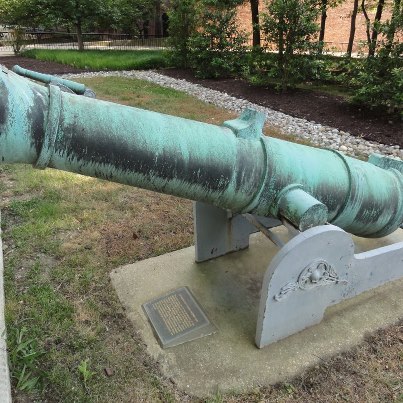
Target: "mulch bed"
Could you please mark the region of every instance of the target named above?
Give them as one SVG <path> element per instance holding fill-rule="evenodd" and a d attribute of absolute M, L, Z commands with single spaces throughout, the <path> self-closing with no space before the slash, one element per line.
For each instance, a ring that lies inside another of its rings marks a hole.
<path fill-rule="evenodd" d="M 197 83 L 209 88 L 224 92 L 235 97 L 245 99 L 257 104 L 285 113 L 292 116 L 305 119 L 336 128 L 366 139 L 389 145 L 398 145 L 403 149 L 403 122 L 387 116 L 378 116 L 372 111 L 361 109 L 348 104 L 343 98 L 315 91 L 295 90 L 285 93 L 281 93 L 269 87 L 254 86 L 241 79 L 225 79 L 215 80 L 211 79 L 205 80 L 195 78 L 190 70 L 176 69 L 166 69 L 163 73 L 174 78 L 185 79 L 190 82 Z"/>
<path fill-rule="evenodd" d="M 88 70 L 80 69 L 59 63 L 37 60 L 25 57 L 15 56 L 0 56 L 0 64 L 10 69 L 15 65 L 18 65 L 24 68 L 48 74 L 57 74 L 80 73 L 90 71 Z"/>
<path fill-rule="evenodd" d="M 235 97 L 246 99 L 254 103 L 268 107 L 296 117 L 302 118 L 322 124 L 331 126 L 369 140 L 389 145 L 398 145 L 403 149 L 403 122 L 399 119 L 381 115 L 377 115 L 373 112 L 349 105 L 343 98 L 315 91 L 294 90 L 287 93 L 280 93 L 269 87 L 254 86 L 241 79 L 200 80 L 194 77 L 190 70 L 176 69 L 165 69 L 160 72 L 171 77 L 183 79 L 220 91 L 225 92 Z M 16 64 L 26 68 L 45 73 L 52 74 L 81 73 L 89 70 L 79 69 L 57 63 L 41 61 L 22 57 L 11 56 L 7 57 L 0 57 L 0 63 L 9 68 Z"/>

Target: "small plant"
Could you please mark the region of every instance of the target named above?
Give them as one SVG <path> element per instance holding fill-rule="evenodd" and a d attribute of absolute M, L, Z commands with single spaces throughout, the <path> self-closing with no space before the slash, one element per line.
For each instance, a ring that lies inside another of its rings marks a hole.
<path fill-rule="evenodd" d="M 215 394 L 210 398 L 207 401 L 206 399 L 206 403 L 222 403 L 224 401 L 221 393 L 218 389 Z"/>
<path fill-rule="evenodd" d="M 296 391 L 295 387 L 291 384 L 287 383 L 284 383 L 283 385 L 285 393 L 289 396 L 293 395 Z"/>
<path fill-rule="evenodd" d="M 26 42 L 25 34 L 24 30 L 21 28 L 15 28 L 11 33 L 11 44 L 13 51 L 15 55 L 19 55 L 24 49 L 26 45 L 27 40 Z"/>
<path fill-rule="evenodd" d="M 78 370 L 82 378 L 85 388 L 87 388 L 87 382 L 97 373 L 92 371 L 89 368 L 88 359 L 81 361 L 79 367 L 78 365 Z"/>
<path fill-rule="evenodd" d="M 37 370 L 37 359 L 44 354 L 38 347 L 36 340 L 32 338 L 27 338 L 28 329 L 25 326 L 20 329 L 16 329 L 14 336 L 9 338 L 9 345 L 12 346 L 9 352 L 9 359 L 11 376 L 16 382 L 16 389 L 27 392 L 31 392 L 39 388 L 41 376 Z"/>

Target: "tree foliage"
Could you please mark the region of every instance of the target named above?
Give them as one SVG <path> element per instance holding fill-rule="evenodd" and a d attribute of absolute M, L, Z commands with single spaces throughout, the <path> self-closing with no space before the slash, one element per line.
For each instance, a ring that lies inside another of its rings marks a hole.
<path fill-rule="evenodd" d="M 236 20 L 237 7 L 244 0 L 179 0 L 173 2 L 170 13 L 170 42 L 173 52 L 173 59 L 180 67 L 191 67 L 199 77 L 220 77 L 229 76 L 241 71 L 243 60 L 243 55 L 245 51 L 246 34 L 238 28 Z"/>
<path fill-rule="evenodd" d="M 199 77 L 211 77 L 216 78 L 230 76 L 241 71 L 243 64 L 243 55 L 246 49 L 245 45 L 246 41 L 246 34 L 240 30 L 237 25 L 236 18 L 237 6 L 241 2 L 233 0 L 201 0 L 199 4 L 198 19 L 199 23 L 198 28 L 190 39 L 190 59 L 191 65 Z"/>
<path fill-rule="evenodd" d="M 18 27 L 26 26 L 30 27 L 35 25 L 40 18 L 40 14 L 41 14 L 36 5 L 36 0 L 0 0 L 0 12 L 1 22 L 8 25 Z"/>
<path fill-rule="evenodd" d="M 118 0 L 120 1 L 110 0 L 109 9 L 113 16 L 112 20 L 115 27 L 128 33 L 134 34 L 145 35 L 147 28 L 147 23 L 153 14 L 154 8 L 154 2 L 149 0 Z M 111 18 L 111 14 L 109 14 L 109 21 Z"/>
<path fill-rule="evenodd" d="M 108 6 L 109 4 L 107 0 L 66 0 L 62 2 L 59 0 L 33 0 L 37 2 L 37 7 L 42 10 L 41 19 L 42 25 L 47 26 L 66 26 L 76 30 L 79 50 L 83 50 L 84 46 L 82 34 L 84 29 L 93 29 L 98 25 L 101 20 L 106 18 L 110 9 Z"/>
<path fill-rule="evenodd" d="M 377 25 L 377 35 L 381 34 L 381 39 L 374 43 L 373 53 L 366 59 L 361 60 L 358 64 L 358 68 L 351 82 L 357 89 L 353 101 L 359 104 L 365 105 L 383 112 L 400 113 L 403 118 L 403 43 L 401 39 L 403 35 L 403 16 L 401 10 L 400 0 L 394 0 L 393 6 L 393 10 L 391 19 Z"/>
<path fill-rule="evenodd" d="M 312 39 L 317 35 L 318 29 L 317 21 L 320 10 L 315 0 L 272 0 L 267 6 L 267 11 L 263 15 L 263 19 L 262 26 L 267 42 L 275 44 L 278 50 L 277 59 L 277 65 L 269 72 L 273 77 L 279 79 L 281 88 L 284 90 L 294 82 L 298 78 L 300 69 L 299 62 L 303 58 L 295 57 L 299 54 L 305 54 L 315 48 L 315 43 Z"/>
<path fill-rule="evenodd" d="M 9 25 L 31 27 L 39 25 L 45 28 L 59 26 L 65 26 L 76 29 L 78 42 L 80 50 L 84 48 L 82 36 L 82 30 L 97 23 L 99 17 L 107 15 L 106 0 L 66 0 L 62 2 L 58 0 L 0 0 L 0 11 L 1 21 Z"/>
<path fill-rule="evenodd" d="M 174 65 L 181 67 L 189 67 L 190 59 L 189 61 L 190 53 L 190 39 L 196 31 L 196 10 L 197 0 L 174 0 L 171 5 L 168 11 L 169 19 L 169 44 L 172 50 L 170 55 Z"/>

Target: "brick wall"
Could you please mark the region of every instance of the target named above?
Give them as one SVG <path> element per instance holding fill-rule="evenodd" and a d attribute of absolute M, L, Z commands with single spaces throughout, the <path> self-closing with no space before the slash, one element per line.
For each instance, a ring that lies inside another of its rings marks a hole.
<path fill-rule="evenodd" d="M 346 2 L 333 9 L 329 9 L 326 22 L 325 41 L 333 43 L 336 47 L 336 44 L 341 51 L 346 51 L 349 37 L 351 20 L 350 17 L 353 7 L 353 0 L 347 0 Z M 248 32 L 251 32 L 251 18 L 250 7 L 247 2 L 245 5 L 239 8 L 238 19 L 241 27 Z M 356 25 L 355 42 L 366 41 L 365 24 L 365 19 L 361 11 L 357 14 Z M 390 17 L 390 12 L 389 7 L 384 9 L 382 21 Z M 375 14 L 375 9 L 368 13 L 372 21 Z M 260 6 L 261 12 L 265 8 Z M 388 6 L 391 2 L 387 2 Z"/>

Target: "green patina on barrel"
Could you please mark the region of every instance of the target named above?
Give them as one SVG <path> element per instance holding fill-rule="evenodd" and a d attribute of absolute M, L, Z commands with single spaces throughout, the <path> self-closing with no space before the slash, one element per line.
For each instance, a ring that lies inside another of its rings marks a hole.
<path fill-rule="evenodd" d="M 40 168 L 49 167 L 82 174 L 209 203 L 236 213 L 247 212 L 264 216 L 284 217 L 302 230 L 329 222 L 357 235 L 368 237 L 381 237 L 396 230 L 403 223 L 403 171 L 401 162 L 386 163 L 383 158 L 373 158 L 370 164 L 331 150 L 318 149 L 263 136 L 261 130 L 265 117 L 254 111 L 247 111 L 238 119 L 226 122 L 221 127 L 84 97 L 62 91 L 55 85 L 44 86 L 2 68 L 0 80 L 0 154 L 3 163 L 28 163 Z"/>
<path fill-rule="evenodd" d="M 51 75 L 41 73 L 26 69 L 23 68 L 17 65 L 15 65 L 12 70 L 19 75 L 38 81 L 49 84 L 52 83 L 57 83 L 64 86 L 72 91 L 77 94 L 82 95 L 86 92 L 86 86 L 82 84 L 69 80 L 64 79 Z"/>

